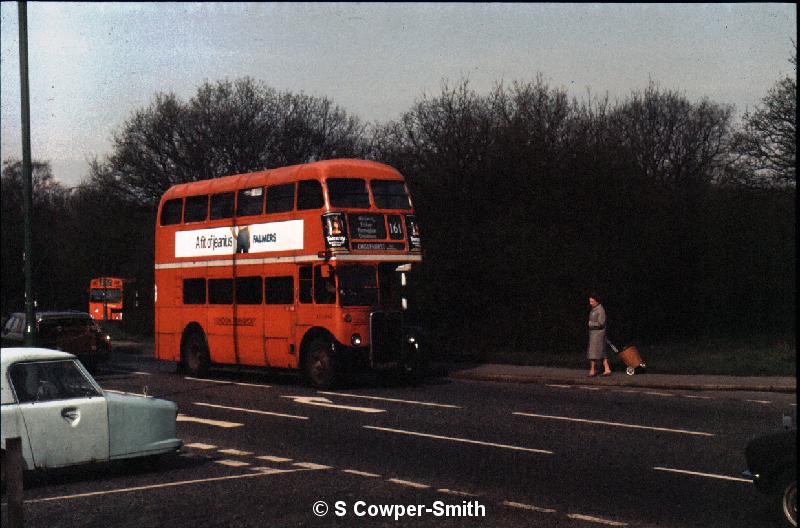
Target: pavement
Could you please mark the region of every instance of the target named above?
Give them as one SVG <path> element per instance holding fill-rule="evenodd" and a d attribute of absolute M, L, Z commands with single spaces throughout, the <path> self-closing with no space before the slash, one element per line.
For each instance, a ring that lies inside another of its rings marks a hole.
<path fill-rule="evenodd" d="M 797 376 L 741 376 L 664 374 L 637 368 L 635 375 L 627 375 L 624 370 L 615 371 L 609 376 L 599 376 L 588 378 L 586 369 L 579 369 L 499 364 L 475 364 L 448 362 L 446 363 L 435 363 L 430 367 L 434 375 L 458 379 L 518 383 L 612 386 L 638 388 L 685 390 L 747 391 L 758 392 L 797 393 Z M 153 344 L 117 341 L 114 350 L 124 353 L 137 353 L 146 357 L 153 357 Z"/>
<path fill-rule="evenodd" d="M 614 372 L 609 376 L 588 377 L 586 369 L 578 369 L 496 364 L 465 364 L 451 363 L 443 365 L 449 378 L 504 382 L 554 384 L 611 386 L 663 389 L 686 390 L 728 390 L 764 392 L 796 393 L 797 387 L 796 377 L 758 377 L 754 376 L 686 375 L 662 374 L 639 369 L 632 375 L 628 375 L 623 371 Z"/>

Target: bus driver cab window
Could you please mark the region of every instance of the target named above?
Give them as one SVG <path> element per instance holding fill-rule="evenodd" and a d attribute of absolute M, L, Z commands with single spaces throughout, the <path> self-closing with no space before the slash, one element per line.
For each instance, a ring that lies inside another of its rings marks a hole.
<path fill-rule="evenodd" d="M 323 266 L 314 266 L 314 296 L 316 304 L 334 304 L 336 301 L 336 288 L 335 279 L 329 267 L 323 272 Z"/>

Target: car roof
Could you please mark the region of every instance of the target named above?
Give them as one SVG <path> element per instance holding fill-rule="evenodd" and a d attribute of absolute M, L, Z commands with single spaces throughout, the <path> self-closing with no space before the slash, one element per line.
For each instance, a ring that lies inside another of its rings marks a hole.
<path fill-rule="evenodd" d="M 35 317 L 37 320 L 54 318 L 82 318 L 91 317 L 88 312 L 75 311 L 69 310 L 71 311 L 54 311 L 36 312 Z M 10 315 L 12 316 L 25 319 L 26 314 L 23 312 L 16 312 Z"/>
<path fill-rule="evenodd" d="M 35 347 L 10 347 L 0 349 L 0 360 L 3 370 L 10 364 L 22 361 L 43 360 L 74 359 L 74 355 L 66 352 L 43 348 Z"/>

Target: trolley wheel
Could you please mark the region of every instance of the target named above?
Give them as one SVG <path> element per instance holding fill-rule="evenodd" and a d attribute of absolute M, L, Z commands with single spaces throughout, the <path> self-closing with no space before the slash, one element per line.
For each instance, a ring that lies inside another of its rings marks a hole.
<path fill-rule="evenodd" d="M 640 366 L 640 367 L 644 369 L 645 367 L 646 369 L 646 365 L 645 363 L 641 363 Z"/>
<path fill-rule="evenodd" d="M 627 367 L 626 370 L 626 374 L 630 376 L 634 375 L 635 373 L 635 368 L 633 367 Z"/>

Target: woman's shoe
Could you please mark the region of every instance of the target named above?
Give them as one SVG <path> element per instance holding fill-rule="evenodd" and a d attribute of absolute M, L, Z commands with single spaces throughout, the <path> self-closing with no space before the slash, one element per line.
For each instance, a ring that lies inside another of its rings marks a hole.
<path fill-rule="evenodd" d="M 602 373 L 602 376 L 610 376 L 612 372 L 611 371 L 607 371 Z"/>
<path fill-rule="evenodd" d="M 597 373 L 589 373 L 587 377 L 593 377 L 597 376 Z"/>

